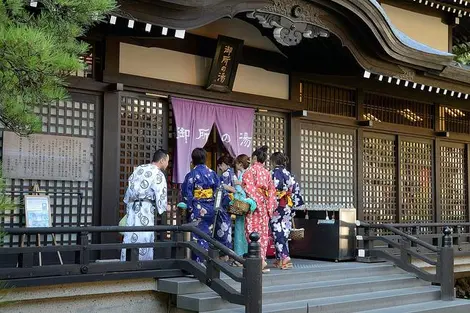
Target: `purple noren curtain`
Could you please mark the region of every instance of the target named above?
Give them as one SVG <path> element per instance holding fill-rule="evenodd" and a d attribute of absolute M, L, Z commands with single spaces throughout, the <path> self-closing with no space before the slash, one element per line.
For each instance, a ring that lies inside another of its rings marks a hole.
<path fill-rule="evenodd" d="M 207 141 L 212 127 L 215 123 L 221 137 L 222 141 L 230 154 L 234 157 L 240 154 L 245 154 L 250 155 L 252 150 L 252 139 L 254 116 L 254 109 L 234 107 L 206 102 L 179 98 L 171 98 L 176 127 L 176 138 L 177 142 L 176 153 L 176 157 L 173 169 L 173 181 L 176 183 L 182 183 L 186 174 L 190 171 L 191 151 L 196 148 L 203 148 Z"/>

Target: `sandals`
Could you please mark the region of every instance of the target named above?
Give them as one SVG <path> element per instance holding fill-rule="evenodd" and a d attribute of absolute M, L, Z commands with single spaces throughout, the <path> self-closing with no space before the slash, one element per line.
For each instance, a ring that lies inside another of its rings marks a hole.
<path fill-rule="evenodd" d="M 267 262 L 263 260 L 262 272 L 263 274 L 265 273 L 269 273 L 270 271 L 270 269 L 266 267 L 268 266 Z"/>
<path fill-rule="evenodd" d="M 282 270 L 286 270 L 291 269 L 293 268 L 293 264 L 290 258 L 287 258 L 283 260 L 275 260 L 273 264 L 274 266 L 274 267 L 278 268 Z"/>

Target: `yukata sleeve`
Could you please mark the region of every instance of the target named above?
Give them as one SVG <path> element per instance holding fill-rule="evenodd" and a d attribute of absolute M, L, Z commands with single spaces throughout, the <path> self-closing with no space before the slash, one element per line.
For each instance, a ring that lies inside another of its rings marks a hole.
<path fill-rule="evenodd" d="M 296 208 L 304 205 L 304 203 L 303 198 L 301 194 L 300 185 L 296 179 L 294 175 L 291 174 L 291 176 L 289 180 L 289 188 L 291 191 L 292 195 L 293 207 L 291 212 L 291 216 L 294 217 L 295 215 L 295 210 Z"/>
<path fill-rule="evenodd" d="M 194 199 L 194 194 L 193 196 L 194 188 L 194 179 L 193 174 L 192 176 L 189 172 L 186 176 L 184 181 L 182 185 L 182 194 L 183 200 L 184 200 L 191 215 L 191 219 L 199 219 L 200 217 L 200 213 L 198 209 L 194 207 L 193 203 Z"/>
<path fill-rule="evenodd" d="M 154 192 L 157 211 L 160 215 L 167 210 L 167 185 L 165 177 L 162 173 L 157 173 L 155 177 L 152 182 L 152 186 L 151 187 Z"/>

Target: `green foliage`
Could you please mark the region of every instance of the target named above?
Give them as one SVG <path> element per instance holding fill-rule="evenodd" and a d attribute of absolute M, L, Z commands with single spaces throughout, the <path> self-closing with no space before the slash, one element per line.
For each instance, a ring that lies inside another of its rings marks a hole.
<path fill-rule="evenodd" d="M 65 79 L 70 73 L 84 68 L 84 64 L 78 58 L 88 50 L 88 45 L 78 40 L 80 36 L 84 35 L 88 28 L 100 21 L 116 7 L 116 0 L 52 0 L 38 1 L 38 8 L 29 7 L 30 0 L 1 0 L 0 5 L 0 120 L 7 128 L 20 134 L 29 134 L 41 130 L 41 121 L 34 113 L 35 106 L 66 98 Z"/>
<path fill-rule="evenodd" d="M 470 65 L 470 48 L 469 44 L 465 43 L 463 44 L 457 45 L 453 47 L 453 51 L 452 51 L 456 56 L 455 60 L 459 63 L 463 65 Z"/>

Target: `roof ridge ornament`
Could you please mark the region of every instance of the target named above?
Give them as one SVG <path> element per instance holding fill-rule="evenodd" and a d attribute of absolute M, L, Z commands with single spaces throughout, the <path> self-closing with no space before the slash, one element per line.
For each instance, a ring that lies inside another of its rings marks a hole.
<path fill-rule="evenodd" d="M 302 0 L 274 0 L 272 4 L 260 9 L 247 13 L 247 17 L 253 19 L 257 19 L 262 26 L 266 28 L 274 28 L 273 35 L 277 42 L 285 46 L 294 46 L 299 44 L 303 38 L 329 37 L 330 33 L 323 25 L 321 18 L 321 11 L 317 8 Z"/>

